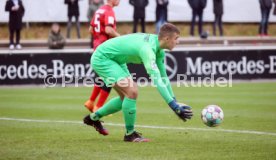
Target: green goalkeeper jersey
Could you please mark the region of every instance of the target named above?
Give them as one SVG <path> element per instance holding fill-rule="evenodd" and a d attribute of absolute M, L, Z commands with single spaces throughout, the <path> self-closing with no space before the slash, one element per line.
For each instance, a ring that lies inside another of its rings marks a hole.
<path fill-rule="evenodd" d="M 111 39 L 105 42 L 98 47 L 92 57 L 99 57 L 112 60 L 116 62 L 121 65 L 122 64 L 126 64 L 130 63 L 137 64 L 143 64 L 148 74 L 150 75 L 151 79 L 161 95 L 165 100 L 168 103 L 172 101 L 174 96 L 169 79 L 168 79 L 166 71 L 166 67 L 164 63 L 165 54 L 164 50 L 160 48 L 160 46 L 157 35 L 153 34 L 135 33 L 136 34 L 131 34 Z"/>

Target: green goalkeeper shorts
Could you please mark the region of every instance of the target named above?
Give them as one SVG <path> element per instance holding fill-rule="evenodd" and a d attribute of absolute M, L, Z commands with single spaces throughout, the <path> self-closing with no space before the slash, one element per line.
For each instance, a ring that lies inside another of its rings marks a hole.
<path fill-rule="evenodd" d="M 128 69 L 126 64 L 118 64 L 117 62 L 110 59 L 106 57 L 99 54 L 93 54 L 90 61 L 92 67 L 95 72 L 103 79 L 104 83 L 108 86 L 110 86 L 115 83 L 121 80 L 131 76 Z"/>

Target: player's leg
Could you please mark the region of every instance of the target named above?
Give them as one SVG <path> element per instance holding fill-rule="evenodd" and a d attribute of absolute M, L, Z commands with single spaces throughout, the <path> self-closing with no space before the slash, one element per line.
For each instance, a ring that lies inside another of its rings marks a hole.
<path fill-rule="evenodd" d="M 148 142 L 149 140 L 150 139 L 143 138 L 140 133 L 136 132 L 134 128 L 134 127 L 136 120 L 136 100 L 138 96 L 138 89 L 137 85 L 130 76 L 126 77 L 126 78 L 119 81 L 115 83 L 114 88 L 118 93 L 120 93 L 121 98 L 123 101 L 122 105 L 122 109 L 124 117 L 126 130 L 126 133 L 124 137 L 124 141 L 131 142 Z M 126 64 L 122 65 L 121 64 L 121 69 L 128 75 L 130 75 L 129 71 Z"/>
<path fill-rule="evenodd" d="M 126 64 L 119 64 L 109 59 L 103 59 L 105 60 L 100 59 L 102 57 L 92 57 L 93 62 L 92 65 L 94 69 L 104 80 L 105 84 L 109 85 L 114 84 L 114 87 L 120 97 L 113 98 L 109 101 L 101 108 L 98 111 L 87 116 L 84 121 L 86 124 L 94 126 L 99 133 L 105 135 L 105 131 L 102 126 L 94 123 L 94 122 L 98 122 L 101 118 L 110 114 L 116 113 L 122 109 L 123 111 L 127 132 L 124 139 L 126 141 L 137 142 L 148 141 L 148 139 L 145 139 L 139 134 L 134 130 L 134 126 L 136 118 L 136 100 L 138 93 L 137 84 L 129 77 L 131 77 Z M 89 123 L 85 122 L 89 118 Z M 96 59 L 98 58 L 101 60 Z"/>
<path fill-rule="evenodd" d="M 121 80 L 115 83 L 114 88 L 118 93 L 123 101 L 122 102 L 122 109 L 125 122 L 126 133 L 124 137 L 124 141 L 129 142 L 148 142 L 149 140 L 150 139 L 143 138 L 140 133 L 136 132 L 134 126 L 135 126 L 136 118 L 136 100 L 138 96 L 138 89 L 137 85 L 130 76 L 126 78 Z M 100 108 L 99 112 L 95 112 L 98 113 L 102 112 Z"/>
<path fill-rule="evenodd" d="M 111 61 L 112 62 L 107 62 L 110 67 L 105 69 L 106 70 L 99 71 L 102 72 L 98 75 L 101 75 L 104 79 L 105 80 L 105 84 L 109 84 L 104 86 L 109 87 L 110 87 L 110 84 L 115 84 L 114 87 L 119 96 L 119 97 L 114 98 L 109 101 L 99 109 L 96 113 L 98 114 L 99 118 L 115 113 L 121 110 L 122 109 L 122 105 L 124 98 L 125 94 L 124 91 L 117 87 L 116 88 L 116 83 L 120 82 L 127 78 L 128 77 L 130 77 L 130 74 L 127 68 L 126 64 L 124 64 L 120 65 L 115 62 Z M 108 89 L 107 87 L 106 90 Z"/>
<path fill-rule="evenodd" d="M 108 115 L 111 114 L 115 113 L 121 110 L 122 109 L 122 105 L 124 97 L 124 95 L 120 90 L 116 89 L 115 89 L 117 92 L 119 96 L 119 97 L 112 98 L 112 99 L 108 101 L 105 105 L 96 112 L 86 116 L 83 121 L 84 121 L 85 124 L 92 126 L 101 134 L 104 135 L 108 135 L 109 133 L 107 132 L 109 131 L 104 128 L 99 120 L 103 117 Z"/>
<path fill-rule="evenodd" d="M 101 86 L 104 82 L 100 79 L 98 75 L 95 72 L 94 84 L 89 100 L 86 101 L 84 105 L 90 112 L 93 112 L 94 107 L 96 99 L 98 96 L 101 90 Z"/>
<path fill-rule="evenodd" d="M 138 91 L 137 84 L 130 78 L 126 78 L 122 80 L 115 84 L 114 88 L 124 94 L 124 97 L 122 105 L 122 109 L 125 122 L 126 132 L 126 134 L 130 134 L 134 132 L 134 126 L 136 119 L 136 100 L 138 96 Z"/>
<path fill-rule="evenodd" d="M 138 94 L 138 88 L 136 83 L 129 77 L 126 78 L 121 80 L 115 83 L 114 88 L 117 92 L 121 98 L 117 97 L 112 99 L 96 112 L 91 114 L 90 117 L 93 121 L 96 121 L 105 116 L 117 112 L 122 109 L 125 122 L 126 133 L 124 137 L 124 141 L 131 142 L 148 142 L 149 140 L 150 139 L 143 138 L 140 133 L 136 132 L 134 128 L 134 127 L 136 120 L 136 101 Z M 116 108 L 115 105 L 117 105 L 117 106 Z M 120 105 L 122 106 L 118 107 Z"/>
<path fill-rule="evenodd" d="M 117 97 L 115 97 L 111 99 L 102 107 L 98 110 L 94 113 L 96 114 L 91 114 L 90 118 L 91 117 L 94 120 L 98 120 L 102 117 L 104 117 L 111 114 L 115 113 L 121 110 L 122 109 L 122 105 L 124 97 L 124 94 L 119 90 L 115 88 L 114 88 L 116 92 L 117 92 L 119 96 Z"/>
<path fill-rule="evenodd" d="M 138 88 L 136 83 L 130 77 L 122 80 L 115 84 L 114 88 L 118 91 L 122 93 L 123 93 L 124 97 L 122 105 L 122 109 L 125 122 L 126 133 L 124 137 L 124 141 L 129 142 L 148 142 L 149 140 L 150 139 L 143 138 L 140 133 L 136 132 L 134 126 L 135 126 L 136 118 L 136 107 L 137 103 L 136 102 L 138 95 Z"/>
<path fill-rule="evenodd" d="M 95 112 L 100 108 L 103 106 L 109 95 L 111 91 L 112 87 L 110 87 L 106 86 L 103 82 L 103 86 L 102 84 L 101 89 L 100 91 L 98 100 L 96 105 L 94 106 L 93 111 L 94 112 Z"/>
<path fill-rule="evenodd" d="M 109 95 L 112 88 L 107 86 L 103 81 L 101 89 L 100 96 L 97 103 L 94 107 L 94 108 L 93 112 L 97 111 L 99 107 L 100 108 L 101 108 L 107 99 Z M 130 77 L 130 74 L 126 64 L 120 64 L 122 65 L 115 64 L 113 69 L 116 69 L 114 68 L 119 67 L 115 70 L 119 70 L 115 73 L 116 74 L 112 76 L 117 77 L 116 79 L 121 79 L 121 77 Z M 119 95 L 121 95 L 120 91 L 116 90 Z M 114 82 L 115 84 L 115 81 Z"/>
<path fill-rule="evenodd" d="M 114 83 L 122 78 L 131 76 L 130 75 L 130 74 L 125 72 L 119 64 L 111 60 L 107 59 L 101 59 L 101 57 L 94 59 L 93 60 L 93 55 L 92 58 L 92 65 L 93 69 L 97 72 L 99 76 L 103 78 L 104 82 L 109 86 L 110 84 L 114 84 Z M 107 130 L 103 128 L 103 127 L 99 121 L 100 118 L 113 113 L 120 111 L 122 107 L 122 100 L 120 99 L 122 98 L 117 97 L 110 100 L 101 108 L 96 112 L 89 115 L 84 118 L 84 123 L 88 125 L 92 126 L 101 134 L 106 135 L 108 134 Z M 119 96 L 122 97 L 123 94 L 119 93 Z"/>

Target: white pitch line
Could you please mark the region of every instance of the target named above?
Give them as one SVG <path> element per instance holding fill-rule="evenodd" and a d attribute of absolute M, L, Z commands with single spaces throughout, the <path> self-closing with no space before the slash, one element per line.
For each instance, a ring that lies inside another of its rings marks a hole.
<path fill-rule="evenodd" d="M 248 134 L 265 135 L 276 136 L 276 133 L 270 132 L 255 131 L 245 130 L 239 130 L 221 129 L 216 129 L 198 128 L 188 128 L 176 127 L 158 126 L 140 125 L 135 125 L 136 127 L 141 128 L 159 129 L 178 130 L 184 130 L 203 131 L 208 131 L 219 132 L 238 133 Z M 84 122 L 78 121 L 72 121 L 54 120 L 43 120 L 29 119 L 11 118 L 4 117 L 0 117 L 0 120 L 13 121 L 26 122 L 30 122 L 49 123 L 62 123 L 77 124 L 81 124 Z M 117 126 L 124 127 L 124 124 L 110 123 L 104 123 L 105 125 L 112 126 Z"/>

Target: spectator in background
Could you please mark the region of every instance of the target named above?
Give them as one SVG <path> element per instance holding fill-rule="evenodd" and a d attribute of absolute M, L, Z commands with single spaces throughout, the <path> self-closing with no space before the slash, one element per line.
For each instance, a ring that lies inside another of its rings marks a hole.
<path fill-rule="evenodd" d="M 140 19 L 141 29 L 144 34 L 145 32 L 145 9 L 148 4 L 148 0 L 129 0 L 129 3 L 134 6 L 134 13 L 133 17 L 134 21 L 133 28 L 133 33 L 136 33 L 137 31 L 137 26 Z"/>
<path fill-rule="evenodd" d="M 272 7 L 272 0 L 259 0 L 261 12 L 261 19 L 259 29 L 259 36 L 268 36 L 268 29 L 269 17 L 270 11 Z"/>
<path fill-rule="evenodd" d="M 156 0 L 156 33 L 158 34 L 161 27 L 164 23 L 168 21 L 167 18 L 167 7 L 169 3 L 169 1 L 167 0 Z"/>
<path fill-rule="evenodd" d="M 87 13 L 87 17 L 89 22 L 90 22 L 94 14 L 98 8 L 104 4 L 103 0 L 90 0 L 88 1 L 89 5 Z"/>
<path fill-rule="evenodd" d="M 274 8 L 273 15 L 275 15 L 276 17 L 276 0 L 274 0 Z"/>
<path fill-rule="evenodd" d="M 222 18 L 223 12 L 223 0 L 213 0 L 213 9 L 215 17 L 215 19 L 213 25 L 213 35 L 216 36 L 216 26 L 218 26 L 219 30 L 220 37 L 221 36 L 223 36 Z"/>
<path fill-rule="evenodd" d="M 90 22 L 92 18 L 94 15 L 94 14 L 98 8 L 104 4 L 103 0 L 89 0 L 88 3 L 89 5 L 87 13 L 88 22 Z M 93 36 L 91 33 L 90 46 L 92 49 L 93 47 Z"/>
<path fill-rule="evenodd" d="M 25 11 L 23 4 L 21 0 L 7 0 L 6 3 L 5 7 L 5 11 L 9 12 L 9 23 L 10 41 L 9 48 L 12 49 L 13 49 L 16 47 L 16 49 L 22 49 L 22 47 L 20 43 L 20 34 L 22 27 L 22 19 L 24 15 Z M 16 35 L 16 46 L 14 44 L 14 32 Z"/>
<path fill-rule="evenodd" d="M 188 0 L 188 2 L 190 6 L 192 9 L 192 18 L 191 22 L 190 35 L 193 36 L 194 36 L 194 29 L 196 18 L 197 16 L 198 18 L 198 33 L 201 37 L 202 33 L 203 17 L 203 11 L 206 6 L 207 2 L 207 0 Z"/>
<path fill-rule="evenodd" d="M 69 5 L 68 6 L 68 15 L 67 32 L 67 37 L 69 40 L 70 36 L 71 29 L 72 23 L 72 18 L 75 17 L 77 32 L 77 37 L 80 38 L 80 31 L 79 14 L 79 8 L 78 1 L 80 0 L 65 0 L 65 4 Z"/>
<path fill-rule="evenodd" d="M 62 35 L 60 30 L 60 26 L 56 23 L 54 23 L 51 28 L 48 39 L 48 44 L 50 49 L 63 49 L 65 44 L 65 39 Z"/>

